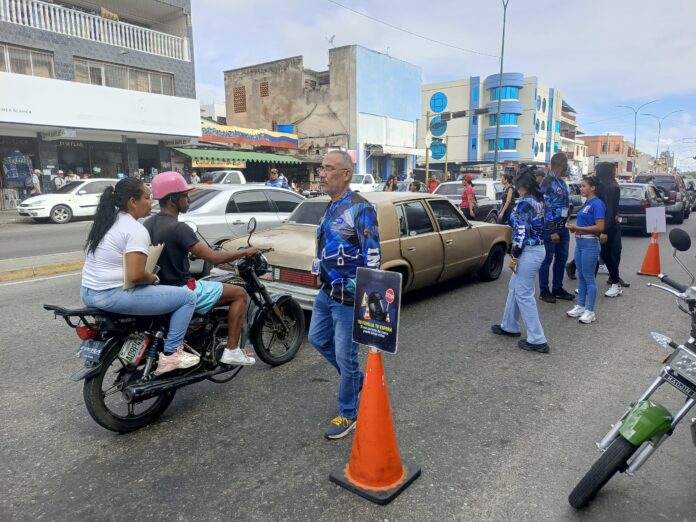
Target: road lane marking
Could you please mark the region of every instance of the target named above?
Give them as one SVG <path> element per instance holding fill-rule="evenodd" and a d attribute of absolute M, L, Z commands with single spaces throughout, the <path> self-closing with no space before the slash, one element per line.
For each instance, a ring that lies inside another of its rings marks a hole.
<path fill-rule="evenodd" d="M 9 282 L 5 283 L 0 283 L 0 287 L 30 283 L 34 282 L 45 281 L 60 278 L 68 277 L 77 275 L 81 275 L 81 271 L 47 277 L 39 278 L 33 278 L 20 281 Z"/>

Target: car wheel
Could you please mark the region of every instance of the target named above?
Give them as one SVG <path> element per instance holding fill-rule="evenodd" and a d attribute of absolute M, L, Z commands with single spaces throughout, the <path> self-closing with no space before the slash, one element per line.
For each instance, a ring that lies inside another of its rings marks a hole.
<path fill-rule="evenodd" d="M 672 216 L 674 225 L 675 224 L 682 224 L 684 220 L 685 216 L 685 211 L 683 207 L 682 209 L 679 213 Z"/>
<path fill-rule="evenodd" d="M 485 222 L 488 223 L 497 224 L 498 222 L 497 214 L 495 213 L 491 213 L 486 217 Z"/>
<path fill-rule="evenodd" d="M 498 279 L 502 271 L 505 258 L 505 247 L 501 244 L 496 244 L 491 249 L 483 266 L 479 270 L 478 274 L 481 279 L 485 281 L 492 281 Z"/>
<path fill-rule="evenodd" d="M 71 210 L 68 206 L 62 205 L 57 205 L 51 210 L 50 214 L 50 218 L 53 223 L 59 224 L 63 224 L 67 223 L 71 221 L 73 215 Z"/>

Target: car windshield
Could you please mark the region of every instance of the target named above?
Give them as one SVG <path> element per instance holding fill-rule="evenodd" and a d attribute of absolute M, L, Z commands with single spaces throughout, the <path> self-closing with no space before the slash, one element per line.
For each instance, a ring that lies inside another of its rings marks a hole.
<path fill-rule="evenodd" d="M 328 205 L 328 201 L 304 201 L 299 204 L 289 218 L 288 223 L 310 225 L 318 225 Z"/>
<path fill-rule="evenodd" d="M 642 187 L 634 186 L 621 186 L 620 191 L 620 197 L 626 199 L 644 199 L 644 190 Z"/>
<path fill-rule="evenodd" d="M 360 175 L 354 174 L 351 179 L 351 183 L 357 184 L 361 184 L 365 182 L 366 175 Z"/>
<path fill-rule="evenodd" d="M 449 184 L 440 184 L 434 193 L 448 196 L 453 195 L 461 195 L 464 186 L 460 183 L 453 183 Z"/>
<path fill-rule="evenodd" d="M 63 194 L 71 192 L 75 189 L 82 185 L 85 182 L 79 181 L 75 181 L 77 182 L 69 182 L 53 193 Z"/>

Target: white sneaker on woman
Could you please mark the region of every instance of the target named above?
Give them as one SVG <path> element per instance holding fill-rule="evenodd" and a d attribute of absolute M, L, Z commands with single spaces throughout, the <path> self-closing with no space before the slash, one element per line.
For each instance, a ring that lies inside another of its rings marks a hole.
<path fill-rule="evenodd" d="M 612 284 L 608 290 L 603 294 L 607 297 L 616 297 L 622 294 L 622 289 L 620 284 Z"/>
<path fill-rule="evenodd" d="M 158 358 L 157 367 L 153 373 L 157 376 L 176 370 L 189 368 L 196 365 L 200 362 L 200 357 L 183 351 L 183 347 L 179 347 L 175 352 L 171 354 L 161 353 Z"/>
<path fill-rule="evenodd" d="M 568 317 L 574 318 L 578 318 L 581 317 L 586 310 L 585 307 L 579 305 L 575 305 L 573 309 L 570 310 L 566 313 Z"/>
<path fill-rule="evenodd" d="M 589 324 L 595 321 L 596 320 L 596 316 L 594 312 L 593 311 L 585 310 L 581 316 L 580 315 L 579 321 L 585 324 Z"/>

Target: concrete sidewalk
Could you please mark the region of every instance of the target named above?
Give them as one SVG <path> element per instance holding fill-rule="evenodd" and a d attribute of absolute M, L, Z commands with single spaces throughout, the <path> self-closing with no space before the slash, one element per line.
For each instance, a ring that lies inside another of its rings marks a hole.
<path fill-rule="evenodd" d="M 64 253 L 0 260 L 0 282 L 37 277 L 61 273 L 81 270 L 86 254 L 82 251 Z"/>
<path fill-rule="evenodd" d="M 19 216 L 18 212 L 15 208 L 10 210 L 0 210 L 0 225 L 13 223 L 17 223 L 32 222 L 32 218 L 23 217 Z"/>

